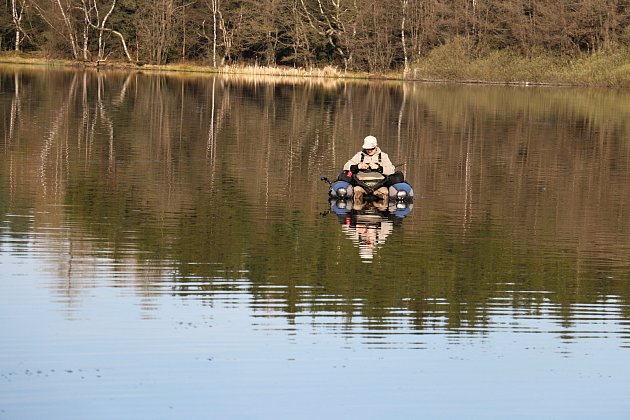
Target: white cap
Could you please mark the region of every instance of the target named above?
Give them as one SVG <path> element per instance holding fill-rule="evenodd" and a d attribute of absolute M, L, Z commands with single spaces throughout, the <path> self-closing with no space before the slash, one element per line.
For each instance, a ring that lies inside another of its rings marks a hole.
<path fill-rule="evenodd" d="M 376 147 L 377 147 L 377 138 L 373 136 L 370 135 L 366 137 L 365 136 L 362 148 L 365 149 L 372 149 Z"/>

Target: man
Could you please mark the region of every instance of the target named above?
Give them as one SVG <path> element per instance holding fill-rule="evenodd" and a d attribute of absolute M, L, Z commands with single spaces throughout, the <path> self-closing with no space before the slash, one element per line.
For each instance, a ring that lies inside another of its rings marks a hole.
<path fill-rule="evenodd" d="M 386 176 L 393 174 L 395 169 L 388 155 L 381 150 L 378 146 L 377 138 L 370 135 L 364 138 L 362 150 L 353 156 L 344 166 L 344 171 L 350 171 L 354 173 L 361 171 L 376 171 L 381 173 Z M 363 203 L 363 197 L 366 191 L 362 186 L 354 186 L 354 200 L 355 206 L 361 206 Z M 383 205 L 387 206 L 388 200 L 388 187 L 381 187 L 372 193 L 381 200 Z"/>
<path fill-rule="evenodd" d="M 394 228 L 393 222 L 382 217 L 379 221 L 370 220 L 369 222 L 356 220 L 356 224 L 352 223 L 342 223 L 342 229 L 346 234 L 359 249 L 359 255 L 362 261 L 366 263 L 371 263 L 378 248 L 382 246 L 387 238 L 392 232 Z"/>

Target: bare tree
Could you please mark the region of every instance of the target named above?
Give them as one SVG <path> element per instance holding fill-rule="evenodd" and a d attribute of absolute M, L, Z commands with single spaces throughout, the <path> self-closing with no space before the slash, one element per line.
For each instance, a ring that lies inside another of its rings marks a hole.
<path fill-rule="evenodd" d="M 393 66 L 400 50 L 400 23 L 398 15 L 399 10 L 391 5 L 377 0 L 366 0 L 358 9 L 352 36 L 348 43 L 353 59 L 353 65 L 357 70 L 378 71 L 385 71 Z"/>
<path fill-rule="evenodd" d="M 220 10 L 221 0 L 210 0 L 210 4 L 211 8 L 213 21 L 212 48 L 212 59 L 213 67 L 217 67 L 217 62 L 216 58 L 217 50 L 217 41 L 218 25 L 218 21 L 220 17 Z"/>
<path fill-rule="evenodd" d="M 176 14 L 177 8 L 175 4 L 175 0 L 156 0 L 155 2 L 147 0 L 138 3 L 138 10 L 135 18 L 138 35 L 137 41 L 138 47 L 150 61 L 156 64 L 163 64 L 167 62 L 169 53 L 174 44 L 174 40 L 177 34 L 174 29 L 176 18 Z"/>
<path fill-rule="evenodd" d="M 74 6 L 70 0 L 55 0 L 62 17 L 65 29 L 65 35 L 66 35 L 70 45 L 72 53 L 74 59 L 79 59 L 79 49 L 78 45 L 76 29 L 76 25 L 72 18 L 72 14 L 71 13 Z"/>
<path fill-rule="evenodd" d="M 104 32 L 110 32 L 116 35 L 120 38 L 123 49 L 126 56 L 129 61 L 133 61 L 128 50 L 124 36 L 119 32 L 111 28 L 106 27 L 108 20 L 112 14 L 117 4 L 117 0 L 113 0 L 106 14 L 101 18 L 97 0 L 82 0 L 82 6 L 87 26 L 94 28 L 98 31 L 98 60 L 102 60 L 106 59 L 105 52 L 105 43 L 103 38 Z"/>
<path fill-rule="evenodd" d="M 405 22 L 407 17 L 408 7 L 409 0 L 401 0 L 401 42 L 403 51 L 404 59 L 404 73 L 407 73 L 408 69 L 408 57 L 405 38 Z"/>
<path fill-rule="evenodd" d="M 242 61 L 266 65 L 285 64 L 299 66 L 342 64 L 345 69 L 383 71 L 402 66 L 407 69 L 415 59 L 458 37 L 465 37 L 472 53 L 509 48 L 529 56 L 542 50 L 563 55 L 597 51 L 607 45 L 630 40 L 630 3 L 626 0 L 205 0 L 126 0 L 123 8 L 120 0 L 4 0 L 5 13 L 0 16 L 0 25 L 12 49 L 19 50 L 39 44 L 51 52 L 64 54 L 75 59 L 89 59 L 91 52 L 99 60 L 106 59 L 111 50 L 109 34 L 119 38 L 125 55 L 132 62 L 126 41 L 132 42 L 137 51 L 137 58 L 164 65 L 172 57 L 207 59 L 216 67 L 225 63 Z"/>
<path fill-rule="evenodd" d="M 23 38 L 26 32 L 22 29 L 21 22 L 25 12 L 26 4 L 26 0 L 11 0 L 12 14 L 12 20 L 15 27 L 15 51 L 20 51 Z"/>

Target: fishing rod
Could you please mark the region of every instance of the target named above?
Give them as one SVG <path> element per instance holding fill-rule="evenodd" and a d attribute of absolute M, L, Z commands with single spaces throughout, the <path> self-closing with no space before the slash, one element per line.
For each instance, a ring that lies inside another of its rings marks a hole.
<path fill-rule="evenodd" d="M 333 182 L 329 180 L 330 179 L 326 176 L 322 176 L 320 179 L 320 180 L 325 182 L 329 184 L 330 185 L 332 185 Z"/>

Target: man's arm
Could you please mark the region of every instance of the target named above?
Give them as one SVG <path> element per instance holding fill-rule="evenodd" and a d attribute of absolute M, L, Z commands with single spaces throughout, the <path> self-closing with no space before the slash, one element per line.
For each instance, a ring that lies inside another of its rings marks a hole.
<path fill-rule="evenodd" d="M 343 168 L 344 172 L 349 170 L 354 173 L 358 172 L 359 169 L 358 166 L 361 161 L 360 159 L 361 155 L 361 152 L 356 153 L 351 159 L 347 161 Z"/>
<path fill-rule="evenodd" d="M 394 173 L 395 171 L 395 167 L 392 163 L 387 153 L 382 153 L 381 160 L 382 166 L 383 168 L 382 173 L 385 175 L 390 175 Z"/>

